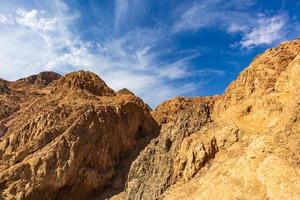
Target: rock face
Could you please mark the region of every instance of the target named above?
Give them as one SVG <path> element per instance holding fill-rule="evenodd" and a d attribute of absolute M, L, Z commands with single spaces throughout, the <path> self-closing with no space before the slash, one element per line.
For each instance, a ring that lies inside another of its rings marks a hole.
<path fill-rule="evenodd" d="M 178 97 L 161 104 L 153 111 L 129 90 L 125 89 L 115 92 L 111 89 L 95 74 L 83 71 L 72 73 L 62 77 L 54 73 L 49 72 L 12 82 L 0 79 L 0 199 L 83 199 L 140 200 L 155 200 L 159 199 L 176 200 L 189 199 L 214 200 L 218 199 L 231 200 L 235 199 L 256 200 L 260 199 L 277 200 L 300 200 L 300 39 L 290 42 L 286 42 L 256 57 L 249 67 L 244 70 L 235 81 L 231 83 L 223 95 L 211 97 L 187 98 Z"/>
<path fill-rule="evenodd" d="M 42 73 L 25 78 L 14 82 L 10 82 L 0 79 L 0 121 L 8 117 L 17 111 L 21 109 L 24 104 L 25 108 L 29 102 L 30 104 L 36 97 L 44 95 L 46 91 L 42 89 L 52 82 L 60 77 L 57 73 L 51 72 L 42 72 Z"/>
<path fill-rule="evenodd" d="M 54 72 L 42 72 L 36 75 L 33 75 L 23 79 L 21 79 L 17 82 L 24 82 L 35 85 L 41 86 L 45 86 L 49 84 L 55 80 L 59 79 L 62 76 Z"/>
<path fill-rule="evenodd" d="M 287 199 L 300 199 L 300 94 L 300 39 L 290 42 L 286 42 L 256 57 L 253 61 L 228 88 L 224 94 L 218 97 L 189 99 L 182 99 L 178 98 L 164 103 L 154 110 L 153 115 L 162 127 L 160 135 L 147 146 L 133 163 L 130 170 L 126 188 L 122 198 L 135 200 L 144 199 L 199 199 L 208 200 L 223 199 L 227 200 L 236 199 L 268 199 L 272 200 Z"/>
<path fill-rule="evenodd" d="M 27 78 L 14 82 L 7 82 L 8 91 L 1 96 L 14 103 L 16 109 L 6 114 L 0 122 L 0 199 L 88 199 L 103 193 L 107 188 L 114 189 L 122 189 L 128 170 L 128 164 L 136 155 L 159 131 L 159 127 L 151 115 L 147 105 L 132 94 L 118 94 L 111 89 L 98 77 L 93 73 L 81 71 L 69 74 L 56 80 L 58 76 L 48 73 Z"/>
<path fill-rule="evenodd" d="M 124 199 L 158 199 L 164 191 L 171 185 L 175 183 L 180 179 L 193 177 L 193 172 L 189 171 L 185 171 L 184 161 L 178 158 L 177 152 L 181 150 L 181 145 L 184 139 L 193 133 L 199 130 L 207 123 L 211 122 L 210 114 L 212 110 L 212 107 L 216 98 L 196 98 L 192 99 L 184 98 L 175 98 L 160 105 L 152 114 L 161 126 L 161 132 L 159 136 L 151 141 L 151 143 L 142 151 L 137 159 L 133 163 L 130 171 L 126 193 Z M 205 165 L 206 163 L 212 155 L 203 156 L 202 160 L 197 163 L 189 163 L 195 168 L 200 168 L 201 165 Z M 205 154 L 205 148 L 201 153 Z"/>

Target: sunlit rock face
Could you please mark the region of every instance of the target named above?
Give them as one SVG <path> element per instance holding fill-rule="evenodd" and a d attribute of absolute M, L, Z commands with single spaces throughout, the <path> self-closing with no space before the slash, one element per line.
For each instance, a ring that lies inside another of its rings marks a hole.
<path fill-rule="evenodd" d="M 179 199 L 207 199 L 211 200 L 220 199 L 270 199 L 274 200 L 285 199 L 300 199 L 300 68 L 300 39 L 284 43 L 257 56 L 250 65 L 239 76 L 236 81 L 232 82 L 223 95 L 217 97 L 193 99 L 175 99 L 162 104 L 154 110 L 153 115 L 162 127 L 160 136 L 151 142 L 134 162 L 131 167 L 125 192 L 121 194 L 123 199 Z"/>
<path fill-rule="evenodd" d="M 186 199 L 229 200 L 236 199 L 255 200 L 259 199 L 280 200 L 300 200 L 300 47 L 300 39 L 293 41 L 284 43 L 257 56 L 249 66 L 228 87 L 224 94 L 219 96 L 190 98 L 176 97 L 161 104 L 152 111 L 142 100 L 126 89 L 115 92 L 110 88 L 96 75 L 90 72 L 81 71 L 68 74 L 62 77 L 56 73 L 48 72 L 11 82 L 0 79 L 0 199 L 72 199 L 153 200 L 162 199 L 179 200 Z"/>

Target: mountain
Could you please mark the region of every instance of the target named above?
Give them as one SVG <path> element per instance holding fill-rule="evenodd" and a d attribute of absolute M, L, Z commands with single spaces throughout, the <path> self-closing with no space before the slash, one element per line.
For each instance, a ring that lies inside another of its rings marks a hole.
<path fill-rule="evenodd" d="M 92 73 L 80 71 L 59 78 L 56 74 L 48 72 L 33 76 L 14 82 L 4 82 L 2 98 L 8 104 L 0 107 L 4 114 L 0 121 L 2 136 L 0 142 L 0 178 L 1 198 L 6 199 L 86 199 L 110 189 L 118 189 L 123 186 L 129 165 L 139 151 L 158 133 L 159 127 L 151 115 L 148 106 L 132 94 L 121 92 L 115 92 L 106 85 L 99 77 Z"/>
<path fill-rule="evenodd" d="M 160 105 L 153 111 L 153 115 L 162 127 L 159 137 L 153 140 L 140 154 L 131 167 L 126 188 L 122 199 L 177 199 L 207 199 L 211 200 L 220 199 L 268 199 L 272 200 L 287 199 L 300 199 L 300 81 L 300 39 L 290 42 L 286 42 L 275 48 L 271 49 L 256 57 L 249 67 L 244 70 L 235 81 L 231 83 L 223 95 L 214 97 L 202 98 L 175 98 Z"/>
<path fill-rule="evenodd" d="M 194 199 L 214 200 L 219 199 L 229 200 L 236 199 L 255 200 L 259 199 L 280 200 L 300 200 L 300 39 L 281 44 L 257 56 L 249 66 L 229 85 L 224 94 L 210 97 L 177 97 L 162 103 L 152 111 L 142 100 L 126 89 L 116 92 L 111 89 L 96 75 L 90 72 L 81 71 L 61 76 L 53 72 L 45 72 L 12 82 L 0 79 L 0 199 L 75 199 L 148 200 L 165 199 L 169 200 Z"/>

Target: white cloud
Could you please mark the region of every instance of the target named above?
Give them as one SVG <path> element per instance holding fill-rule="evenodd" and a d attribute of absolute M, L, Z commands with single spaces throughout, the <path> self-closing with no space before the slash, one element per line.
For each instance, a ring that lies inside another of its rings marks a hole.
<path fill-rule="evenodd" d="M 258 19 L 258 23 L 256 27 L 253 27 L 250 31 L 245 34 L 241 42 L 241 46 L 247 48 L 255 46 L 267 44 L 271 44 L 284 38 L 286 33 L 285 32 L 284 28 L 286 27 L 287 21 L 286 17 L 282 15 L 278 15 L 280 16 L 274 16 L 270 18 L 263 17 Z"/>
<path fill-rule="evenodd" d="M 128 0 L 115 0 L 115 28 L 118 28 L 123 21 L 128 11 Z"/>
<path fill-rule="evenodd" d="M 227 32 L 233 34 L 239 32 L 243 32 L 247 31 L 248 27 L 245 25 L 231 24 L 230 24 L 227 30 Z"/>
<path fill-rule="evenodd" d="M 0 77 L 11 80 L 16 79 L 45 70 L 52 70 L 61 73 L 66 73 L 71 71 L 83 69 L 92 71 L 96 73 L 107 82 L 109 86 L 116 90 L 126 87 L 144 99 L 145 101 L 153 106 L 162 101 L 174 96 L 187 94 L 189 92 L 197 89 L 198 85 L 192 83 L 188 84 L 181 84 L 180 80 L 191 75 L 189 71 L 193 59 L 198 53 L 196 52 L 189 57 L 181 56 L 178 60 L 166 61 L 159 59 L 164 52 L 155 50 L 164 40 L 165 35 L 160 29 L 134 29 L 119 37 L 108 37 L 103 41 L 94 42 L 82 40 L 76 33 L 71 30 L 79 16 L 76 10 L 74 15 L 68 14 L 69 7 L 61 1 L 55 1 L 55 6 L 47 10 L 35 9 L 23 9 L 22 7 L 11 11 L 0 17 Z M 121 9 L 116 17 L 116 21 L 120 20 L 126 13 L 126 2 L 120 0 Z"/>
<path fill-rule="evenodd" d="M 57 20 L 58 19 L 54 18 L 49 19 L 42 17 L 37 16 L 42 12 L 39 12 L 35 9 L 28 11 L 26 11 L 22 9 L 18 9 L 16 13 L 17 13 L 18 17 L 17 16 L 16 21 L 18 24 L 26 26 L 35 30 L 48 31 L 53 31 L 56 29 L 57 25 Z"/>
<path fill-rule="evenodd" d="M 125 30 L 130 30 L 136 28 L 138 23 L 142 22 L 144 18 L 147 11 L 147 5 L 151 5 L 150 4 L 151 1 L 141 0 L 113 0 L 115 1 L 110 1 L 114 3 L 114 26 L 115 30 L 117 33 L 121 33 Z"/>
<path fill-rule="evenodd" d="M 248 1 L 244 0 L 240 1 L 236 0 L 212 0 L 208 1 L 200 1 L 189 6 L 180 16 L 173 26 L 174 33 L 189 31 L 197 31 L 206 28 L 217 29 L 225 31 L 230 34 L 241 34 L 241 40 L 237 43 L 231 46 L 238 47 L 250 48 L 261 45 L 269 45 L 284 39 L 288 33 L 292 33 L 294 29 L 288 26 L 289 22 L 288 15 L 280 13 L 271 16 L 263 13 L 257 13 L 252 7 L 257 1 Z"/>
<path fill-rule="evenodd" d="M 0 15 L 0 26 L 1 24 L 4 25 L 13 25 L 14 23 L 14 21 L 11 17 L 11 16 Z"/>
<path fill-rule="evenodd" d="M 207 28 L 217 28 L 227 30 L 229 26 L 236 27 L 241 27 L 245 21 L 245 20 L 249 19 L 250 15 L 249 11 L 245 11 L 249 8 L 255 3 L 251 0 L 215 0 L 205 1 L 201 0 L 203 1 L 198 1 L 190 6 L 182 13 L 180 13 L 179 19 L 175 23 L 173 27 L 173 32 L 192 31 L 196 31 L 200 29 Z"/>
<path fill-rule="evenodd" d="M 181 54 L 175 49 L 163 49 L 160 45 L 165 42 L 167 37 L 172 34 L 184 31 L 195 31 L 205 28 L 217 28 L 232 34 L 242 34 L 242 39 L 238 46 L 250 48 L 257 45 L 270 44 L 284 36 L 283 28 L 289 19 L 283 15 L 277 15 L 269 17 L 262 15 L 258 16 L 247 11 L 255 2 L 250 0 L 210 0 L 192 4 L 181 15 L 170 31 L 166 26 L 164 30 L 157 28 L 131 28 L 128 32 L 120 34 L 123 25 L 129 24 L 131 20 L 136 19 L 143 10 L 143 0 L 133 0 L 115 0 L 115 30 L 106 30 L 102 33 L 105 39 L 96 42 L 83 40 L 74 29 L 81 14 L 74 10 L 70 11 L 69 7 L 61 0 L 56 0 L 50 3 L 39 2 L 39 7 L 25 8 L 17 4 L 10 7 L 10 11 L 4 4 L 0 5 L 0 77 L 11 80 L 16 79 L 45 70 L 51 70 L 63 73 L 81 69 L 89 70 L 95 72 L 109 84 L 113 89 L 117 90 L 125 87 L 131 90 L 153 106 L 162 101 L 174 96 L 187 94 L 192 91 L 199 89 L 202 85 L 194 82 L 185 85 L 183 79 L 192 77 L 197 72 L 197 77 L 224 76 L 224 71 L 206 69 L 195 71 L 191 71 L 193 59 L 199 56 L 199 50 Z M 170 60 L 160 59 L 167 52 L 173 54 L 177 53 L 176 59 Z"/>

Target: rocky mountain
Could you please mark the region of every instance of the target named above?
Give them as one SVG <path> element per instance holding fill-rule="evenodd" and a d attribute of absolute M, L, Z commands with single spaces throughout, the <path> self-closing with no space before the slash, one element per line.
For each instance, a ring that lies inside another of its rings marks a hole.
<path fill-rule="evenodd" d="M 151 115 L 148 106 L 132 94 L 121 92 L 115 92 L 111 89 L 98 77 L 94 73 L 79 71 L 60 78 L 55 74 L 48 72 L 20 80 L 16 82 L 4 82 L 2 98 L 8 104 L 3 108 L 4 114 L 1 120 L 0 161 L 0 184 L 1 198 L 6 199 L 87 199 L 105 192 L 108 188 L 112 190 L 121 188 L 124 184 L 129 165 L 139 151 L 158 133 L 159 127 Z"/>
<path fill-rule="evenodd" d="M 147 146 L 133 163 L 130 170 L 127 185 L 122 199 L 207 199 L 211 200 L 220 199 L 253 199 L 292 200 L 300 199 L 300 60 L 300 39 L 290 42 L 286 42 L 275 48 L 271 49 L 256 57 L 249 67 L 244 70 L 234 82 L 230 85 L 222 96 L 207 98 L 176 98 L 160 105 L 152 114 L 162 127 L 160 135 Z"/>
<path fill-rule="evenodd" d="M 250 65 L 229 86 L 223 95 L 193 98 L 177 97 L 161 104 L 152 111 L 142 100 L 126 89 L 116 92 L 111 89 L 96 75 L 90 72 L 79 71 L 63 76 L 50 72 L 46 72 L 13 82 L 0 79 L 0 199 L 75 199 L 148 200 L 165 199 L 169 200 L 194 199 L 213 200 L 217 199 L 232 200 L 238 199 L 253 200 L 300 200 L 300 39 L 284 43 L 257 56 Z"/>

